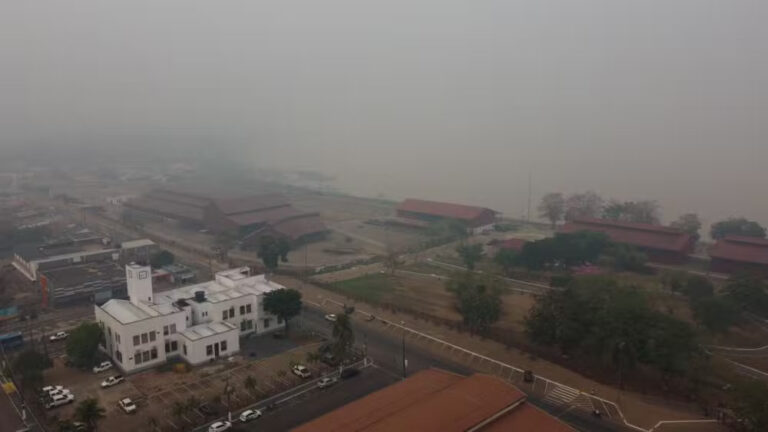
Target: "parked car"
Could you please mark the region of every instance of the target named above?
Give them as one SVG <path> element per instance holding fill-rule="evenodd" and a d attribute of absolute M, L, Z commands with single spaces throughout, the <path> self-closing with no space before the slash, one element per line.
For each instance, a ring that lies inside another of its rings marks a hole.
<path fill-rule="evenodd" d="M 58 385 L 56 386 L 47 386 L 42 388 L 41 391 L 44 394 L 49 394 L 51 391 L 56 390 L 62 390 L 65 388 L 62 386 Z"/>
<path fill-rule="evenodd" d="M 54 334 L 49 337 L 50 342 L 54 342 L 66 339 L 69 335 L 67 332 L 63 331 Z"/>
<path fill-rule="evenodd" d="M 101 363 L 100 364 L 93 367 L 93 372 L 95 373 L 99 373 L 107 370 L 112 368 L 113 364 L 109 361 L 105 361 Z"/>
<path fill-rule="evenodd" d="M 208 429 L 208 432 L 220 432 L 225 431 L 231 429 L 232 426 L 230 422 L 226 421 L 220 421 L 218 422 L 212 423 Z"/>
<path fill-rule="evenodd" d="M 124 382 L 124 377 L 120 375 L 114 375 L 116 376 L 111 376 L 109 377 L 101 383 L 101 388 L 106 388 L 111 387 L 120 383 Z"/>
<path fill-rule="evenodd" d="M 54 396 L 65 395 L 71 393 L 69 389 L 64 388 L 60 388 L 62 389 L 55 389 L 48 392 L 48 396 L 51 398 L 56 397 Z"/>
<path fill-rule="evenodd" d="M 326 314 L 324 318 L 328 321 L 332 322 L 336 322 L 338 317 L 334 314 Z"/>
<path fill-rule="evenodd" d="M 349 368 L 341 371 L 340 376 L 343 379 L 348 379 L 356 376 L 360 374 L 360 373 L 359 369 L 353 368 Z"/>
<path fill-rule="evenodd" d="M 334 377 L 325 377 L 320 380 L 319 380 L 317 384 L 318 388 L 323 389 L 331 386 L 337 383 L 338 382 L 338 378 Z"/>
<path fill-rule="evenodd" d="M 44 405 L 46 409 L 51 409 L 74 402 L 75 397 L 72 393 L 67 393 L 67 394 L 55 396 L 48 400 Z"/>
<path fill-rule="evenodd" d="M 311 372 L 304 366 L 299 364 L 292 366 L 292 372 L 296 375 L 302 378 L 307 378 L 311 377 Z"/>
<path fill-rule="evenodd" d="M 376 319 L 376 318 L 373 314 L 369 314 L 369 315 L 365 317 L 365 321 L 372 321 Z"/>
<path fill-rule="evenodd" d="M 134 402 L 129 398 L 124 398 L 119 401 L 119 407 L 127 414 L 131 414 L 135 412 L 137 408 Z"/>
<path fill-rule="evenodd" d="M 240 414 L 239 418 L 241 422 L 245 423 L 260 418 L 262 415 L 261 411 L 255 409 L 251 410 L 250 409 L 245 411 L 244 411 Z"/>
<path fill-rule="evenodd" d="M 340 363 L 339 362 L 335 356 L 330 352 L 326 352 L 321 355 L 321 361 L 326 364 L 330 366 L 336 366 Z"/>
<path fill-rule="evenodd" d="M 85 432 L 89 429 L 88 428 L 86 424 L 81 422 L 73 422 L 72 425 L 72 430 L 76 432 Z"/>

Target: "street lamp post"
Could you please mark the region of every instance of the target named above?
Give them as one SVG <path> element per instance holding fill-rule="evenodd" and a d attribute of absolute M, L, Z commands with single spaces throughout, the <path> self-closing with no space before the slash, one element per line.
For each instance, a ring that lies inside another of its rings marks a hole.
<path fill-rule="evenodd" d="M 402 367 L 403 378 L 404 380 L 407 376 L 407 362 L 405 350 L 405 331 L 406 331 L 404 326 L 405 322 L 401 320 L 400 324 L 402 328 L 403 332 L 402 333 Z"/>

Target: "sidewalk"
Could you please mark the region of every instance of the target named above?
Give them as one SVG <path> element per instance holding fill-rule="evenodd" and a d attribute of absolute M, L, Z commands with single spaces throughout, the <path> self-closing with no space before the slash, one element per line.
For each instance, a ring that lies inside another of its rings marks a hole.
<path fill-rule="evenodd" d="M 528 354 L 515 349 L 508 349 L 502 344 L 489 340 L 482 340 L 423 321 L 417 321 L 407 314 L 395 314 L 372 305 L 347 299 L 340 295 L 286 276 L 275 276 L 277 281 L 287 286 L 296 287 L 302 291 L 305 300 L 320 303 L 325 298 L 352 305 L 374 314 L 378 317 L 394 322 L 406 321 L 406 326 L 477 353 L 522 369 L 533 370 L 535 374 L 566 385 L 587 393 L 593 392 L 597 396 L 614 402 L 619 406 L 628 422 L 645 429 L 652 429 L 659 421 L 672 420 L 699 420 L 704 419 L 696 407 L 684 408 L 673 408 L 663 401 L 650 401 L 648 396 L 616 389 L 596 382 L 558 365 L 539 359 L 531 359 Z M 359 322 L 359 325 L 377 325 L 370 323 Z M 454 357 L 453 361 L 462 361 Z M 446 354 L 438 351 L 441 356 Z M 668 427 L 664 430 L 674 430 Z"/>

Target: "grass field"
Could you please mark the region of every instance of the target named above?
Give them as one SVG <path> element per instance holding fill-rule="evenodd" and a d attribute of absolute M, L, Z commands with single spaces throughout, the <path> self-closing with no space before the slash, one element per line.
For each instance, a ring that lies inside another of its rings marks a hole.
<path fill-rule="evenodd" d="M 383 297 L 390 295 L 394 292 L 394 284 L 390 277 L 386 274 L 376 273 L 334 283 L 332 289 L 344 295 L 361 300 L 376 303 L 382 301 Z"/>

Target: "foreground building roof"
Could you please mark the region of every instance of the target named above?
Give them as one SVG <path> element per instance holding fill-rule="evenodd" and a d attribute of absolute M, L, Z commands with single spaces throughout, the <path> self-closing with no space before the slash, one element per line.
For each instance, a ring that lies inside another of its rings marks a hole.
<path fill-rule="evenodd" d="M 627 244 L 643 248 L 654 249 L 682 253 L 689 253 L 695 241 L 691 235 L 676 229 L 657 225 L 616 221 L 599 219 L 578 219 L 567 223 L 562 227 L 561 232 L 568 233 L 583 231 L 603 232 L 614 242 Z"/>
<path fill-rule="evenodd" d="M 524 393 L 499 378 L 478 374 L 467 377 L 436 369 L 427 369 L 419 372 L 404 380 L 337 409 L 297 428 L 294 432 L 371 432 L 410 431 L 429 432 L 500 431 L 575 432 L 572 428 L 543 412 L 528 405 Z"/>

